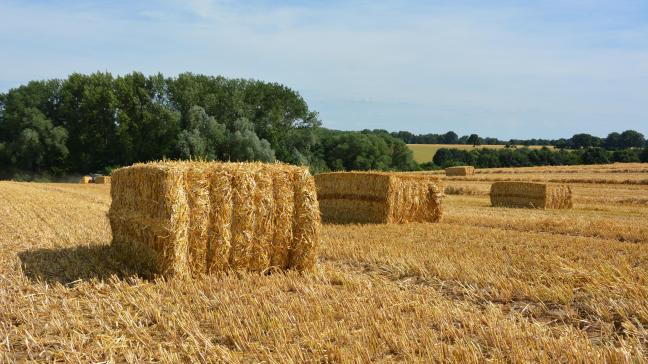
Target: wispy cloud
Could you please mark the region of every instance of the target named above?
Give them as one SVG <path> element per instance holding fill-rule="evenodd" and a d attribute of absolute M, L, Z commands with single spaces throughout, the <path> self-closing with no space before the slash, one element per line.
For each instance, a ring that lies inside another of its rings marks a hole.
<path fill-rule="evenodd" d="M 412 2 L 228 1 L 195 0 L 189 1 L 159 0 L 147 2 L 60 2 L 48 3 L 28 1 L 0 3 L 0 43 L 4 46 L 0 62 L 0 87 L 14 86 L 31 79 L 62 77 L 71 72 L 105 70 L 123 74 L 132 70 L 170 74 L 188 71 L 282 82 L 300 91 L 329 127 L 349 129 L 374 128 L 435 132 L 453 129 L 460 133 L 474 132 L 501 137 L 554 137 L 585 130 L 600 135 L 614 129 L 635 128 L 648 134 L 648 20 L 638 15 L 648 10 L 640 1 L 525 2 L 519 1 L 479 2 Z"/>

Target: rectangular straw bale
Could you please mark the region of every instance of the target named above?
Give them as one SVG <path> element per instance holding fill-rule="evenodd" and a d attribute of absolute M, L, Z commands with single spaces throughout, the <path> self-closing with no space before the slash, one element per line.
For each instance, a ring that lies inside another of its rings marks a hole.
<path fill-rule="evenodd" d="M 507 207 L 537 208 L 546 209 L 568 209 L 573 207 L 571 188 L 567 185 L 541 183 L 508 181 L 506 182 L 496 182 L 491 186 L 490 197 L 492 206 Z"/>
<path fill-rule="evenodd" d="M 322 216 L 323 221 L 334 223 L 394 223 L 417 222 L 438 222 L 442 216 L 441 204 L 443 196 L 440 181 L 433 177 L 423 174 L 388 173 L 378 172 L 337 172 L 320 174 L 315 177 Z"/>
<path fill-rule="evenodd" d="M 82 176 L 79 181 L 80 184 L 87 184 L 92 182 L 92 177 L 88 176 Z"/>
<path fill-rule="evenodd" d="M 109 213 L 114 245 L 127 263 L 143 269 L 145 273 L 175 276 L 196 275 L 234 269 L 238 270 L 265 271 L 272 268 L 306 270 L 313 269 L 319 241 L 319 212 L 313 179 L 305 168 L 278 164 L 195 162 L 165 162 L 132 165 L 114 171 L 111 193 L 113 199 Z"/>
<path fill-rule="evenodd" d="M 473 166 L 457 166 L 453 167 L 449 167 L 445 169 L 446 176 L 462 176 L 473 175 L 475 170 Z"/>
<path fill-rule="evenodd" d="M 97 176 L 94 181 L 94 183 L 99 184 L 110 184 L 111 182 L 111 177 L 109 176 Z"/>

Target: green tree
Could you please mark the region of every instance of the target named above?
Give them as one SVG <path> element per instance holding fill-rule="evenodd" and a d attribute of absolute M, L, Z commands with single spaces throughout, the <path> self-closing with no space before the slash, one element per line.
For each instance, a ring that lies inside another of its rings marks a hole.
<path fill-rule="evenodd" d="M 7 144 L 3 146 L 5 157 L 13 167 L 21 170 L 37 172 L 39 173 L 48 171 L 59 172 L 63 170 L 63 163 L 69 152 L 66 146 L 66 141 L 68 137 L 67 131 L 62 127 L 55 127 L 51 120 L 47 119 L 37 108 L 28 108 L 23 111 L 16 129 L 17 137 Z"/>
<path fill-rule="evenodd" d="M 114 86 L 114 80 L 111 74 L 98 72 L 90 75 L 73 74 L 63 82 L 61 93 L 60 117 L 69 133 L 68 147 L 70 151 L 69 162 L 73 169 L 80 172 L 90 172 L 102 170 L 105 166 L 120 164 L 120 145 L 118 131 L 118 101 Z"/>
<path fill-rule="evenodd" d="M 172 109 L 165 96 L 165 79 L 159 74 L 148 78 L 137 71 L 115 79 L 115 92 L 117 100 L 117 136 L 119 145 L 120 157 L 119 163 L 127 165 L 134 162 L 154 160 L 175 155 L 177 136 L 180 130 L 180 113 Z"/>
<path fill-rule="evenodd" d="M 620 148 L 640 148 L 644 146 L 645 140 L 644 135 L 636 131 L 632 130 L 626 130 L 620 134 Z"/>
<path fill-rule="evenodd" d="M 622 143 L 621 136 L 620 134 L 616 132 L 611 132 L 613 133 L 609 133 L 604 142 L 603 145 L 605 149 L 612 150 L 617 149 L 622 147 Z"/>
<path fill-rule="evenodd" d="M 610 158 L 606 150 L 602 148 L 594 147 L 596 148 L 588 148 L 582 153 L 581 160 L 583 164 L 605 164 L 610 163 Z"/>
<path fill-rule="evenodd" d="M 648 147 L 646 148 L 644 148 L 642 152 L 640 154 L 640 161 L 643 163 L 648 163 Z"/>
<path fill-rule="evenodd" d="M 178 149 L 181 158 L 200 158 L 210 160 L 222 159 L 226 150 L 226 146 L 227 132 L 225 126 L 217 122 L 214 117 L 208 115 L 202 107 L 195 106 L 190 109 L 188 121 L 186 129 L 181 131 L 178 137 Z"/>
<path fill-rule="evenodd" d="M 367 129 L 362 131 L 363 134 L 370 134 L 375 135 L 383 139 L 384 142 L 388 145 L 390 152 L 390 160 L 389 169 L 404 171 L 417 170 L 418 166 L 413 158 L 413 153 L 410 148 L 406 145 L 404 141 L 394 136 L 385 130 L 379 129 L 369 130 Z"/>
<path fill-rule="evenodd" d="M 555 144 L 555 147 L 559 149 L 565 149 L 569 148 L 571 143 L 567 140 L 563 138 L 559 139 L 558 139 Z"/>
<path fill-rule="evenodd" d="M 621 150 L 613 151 L 611 159 L 613 162 L 628 163 L 633 163 L 640 162 L 639 150 L 633 149 L 625 149 Z"/>
<path fill-rule="evenodd" d="M 229 130 L 234 130 L 236 121 L 243 118 L 249 121 L 259 139 L 268 141 L 279 160 L 290 162 L 302 160 L 312 160 L 312 144 L 303 142 L 312 138 L 303 134 L 312 133 L 321 124 L 316 113 L 309 110 L 306 103 L 298 93 L 283 85 L 252 80 L 229 79 L 184 73 L 173 79 L 167 79 L 170 103 L 182 114 L 182 128 L 186 129 L 190 109 L 194 106 L 203 107 L 208 115 L 213 116 Z M 292 143 L 291 138 L 295 136 L 294 130 L 298 128 L 302 129 L 298 136 L 302 138 L 300 143 Z"/>
<path fill-rule="evenodd" d="M 470 144 L 474 146 L 480 145 L 481 143 L 479 136 L 476 134 L 472 134 L 468 137 L 467 142 L 467 144 Z"/>
<path fill-rule="evenodd" d="M 391 163 L 390 149 L 386 142 L 378 135 L 354 132 L 334 132 L 323 138 L 323 148 L 325 151 L 324 159 L 331 170 L 389 170 Z"/>
<path fill-rule="evenodd" d="M 233 126 L 233 130 L 229 138 L 229 148 L 228 155 L 230 160 L 235 161 L 255 161 L 271 162 L 275 160 L 275 153 L 270 144 L 267 140 L 259 138 L 254 131 L 254 128 L 251 122 L 244 118 L 237 119 Z"/>
<path fill-rule="evenodd" d="M 440 148 L 435 154 L 433 158 L 433 163 L 443 168 L 460 165 L 476 165 L 480 152 L 478 151 L 470 151 L 453 148 Z"/>
<path fill-rule="evenodd" d="M 575 134 L 571 139 L 571 143 L 574 148 L 579 149 L 584 148 L 588 148 L 594 146 L 594 138 L 592 135 L 584 133 L 580 133 L 582 134 Z"/>
<path fill-rule="evenodd" d="M 440 137 L 441 144 L 458 144 L 459 140 L 459 139 L 458 135 L 454 132 L 450 131 Z"/>

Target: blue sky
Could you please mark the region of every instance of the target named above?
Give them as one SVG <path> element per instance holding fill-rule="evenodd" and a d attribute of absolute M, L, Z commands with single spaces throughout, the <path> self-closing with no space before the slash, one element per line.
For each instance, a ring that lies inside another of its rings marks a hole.
<path fill-rule="evenodd" d="M 383 128 L 389 130 L 408 130 L 419 133 L 455 131 L 461 135 L 471 133 L 502 138 L 561 137 L 583 131 L 602 136 L 613 130 L 636 129 L 648 135 L 648 2 L 624 0 L 524 1 L 217 1 L 206 0 L 94 1 L 0 1 L 0 92 L 34 79 L 61 78 L 73 72 L 109 71 L 116 75 L 134 71 L 172 75 L 187 71 L 279 82 L 299 91 L 312 109 L 318 110 L 326 127 L 341 129 Z"/>

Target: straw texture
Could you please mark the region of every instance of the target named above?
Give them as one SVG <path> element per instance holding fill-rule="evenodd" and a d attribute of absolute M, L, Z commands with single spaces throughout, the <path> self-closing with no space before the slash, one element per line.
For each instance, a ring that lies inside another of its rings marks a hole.
<path fill-rule="evenodd" d="M 533 208 L 552 209 L 569 209 L 573 207 L 571 188 L 567 185 L 523 182 L 496 182 L 491 186 L 490 197 L 492 206 Z"/>
<path fill-rule="evenodd" d="M 265 271 L 271 268 L 306 270 L 313 268 L 319 241 L 319 211 L 313 178 L 305 168 L 278 164 L 194 162 L 169 162 L 165 161 L 131 166 L 114 171 L 111 188 L 112 202 L 109 214 L 113 235 L 113 243 L 127 262 L 142 268 L 146 272 L 168 276 L 196 275 L 231 270 Z"/>
<path fill-rule="evenodd" d="M 473 166 L 456 166 L 454 167 L 449 167 L 445 169 L 445 172 L 447 176 L 462 176 L 473 175 L 475 170 Z"/>
<path fill-rule="evenodd" d="M 82 176 L 79 181 L 80 184 L 87 184 L 92 182 L 92 177 L 88 176 Z"/>
<path fill-rule="evenodd" d="M 442 216 L 442 209 L 443 189 L 438 179 L 422 174 L 389 173 L 377 172 L 337 172 L 320 174 L 315 177 L 322 216 L 323 221 L 334 223 L 395 223 L 418 222 L 438 222 Z"/>

